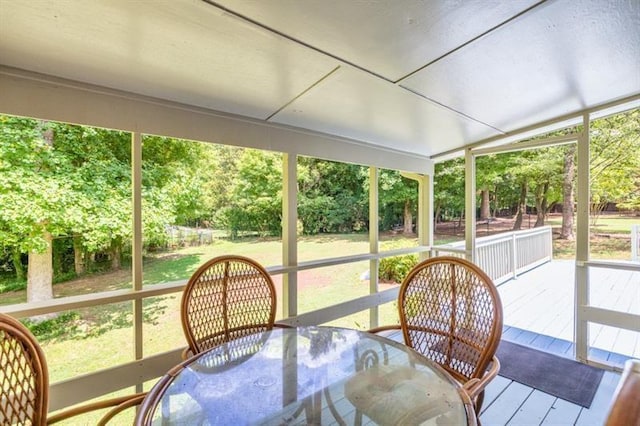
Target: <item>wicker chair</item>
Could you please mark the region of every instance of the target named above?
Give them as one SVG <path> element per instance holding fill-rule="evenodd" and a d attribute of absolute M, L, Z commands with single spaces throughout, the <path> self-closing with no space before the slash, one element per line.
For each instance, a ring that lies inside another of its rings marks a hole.
<path fill-rule="evenodd" d="M 640 360 L 636 359 L 631 359 L 626 361 L 622 375 L 613 396 L 612 403 L 606 418 L 606 426 L 640 426 Z"/>
<path fill-rule="evenodd" d="M 370 331 L 375 333 L 400 328 L 406 344 L 440 365 L 457 380 L 475 403 L 476 412 L 479 413 L 486 385 L 499 373 L 500 364 L 495 354 L 502 332 L 502 307 L 499 295 L 491 279 L 477 265 L 460 258 L 444 256 L 427 259 L 415 266 L 405 278 L 400 288 L 398 303 L 400 325 L 379 327 Z"/>
<path fill-rule="evenodd" d="M 188 345 L 182 355 L 184 359 L 228 341 L 254 333 L 271 329 L 275 326 L 276 302 L 275 287 L 269 273 L 259 264 L 251 259 L 241 256 L 221 256 L 212 259 L 201 266 L 191 277 L 182 295 L 181 314 L 182 325 Z"/>
<path fill-rule="evenodd" d="M 40 425 L 51 424 L 88 412 L 112 407 L 100 420 L 98 425 L 105 425 L 115 416 L 125 409 L 135 406 L 141 403 L 145 395 L 144 393 L 110 399 L 73 408 L 63 411 L 51 417 L 47 417 L 48 409 L 49 387 L 48 369 L 43 351 L 35 338 L 25 326 L 15 319 L 5 314 L 0 313 L 0 359 L 2 366 L 0 370 L 0 424 Z"/>

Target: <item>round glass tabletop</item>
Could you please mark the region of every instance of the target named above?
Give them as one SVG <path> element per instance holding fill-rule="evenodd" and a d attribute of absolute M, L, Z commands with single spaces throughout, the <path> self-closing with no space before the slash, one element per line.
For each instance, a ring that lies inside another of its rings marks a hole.
<path fill-rule="evenodd" d="M 149 418 L 153 424 L 224 425 L 256 424 L 267 425 L 300 424 L 348 424 L 373 422 L 379 424 L 476 424 L 473 408 L 457 383 L 441 368 L 403 344 L 365 332 L 333 327 L 302 327 L 286 329 L 279 328 L 238 339 L 198 355 L 180 364 L 157 383 L 147 397 L 154 400 Z"/>

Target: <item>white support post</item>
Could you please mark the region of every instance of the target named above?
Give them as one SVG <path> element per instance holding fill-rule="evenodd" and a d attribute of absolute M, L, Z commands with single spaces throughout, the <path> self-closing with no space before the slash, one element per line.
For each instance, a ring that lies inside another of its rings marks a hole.
<path fill-rule="evenodd" d="M 589 335 L 588 322 L 583 317 L 583 307 L 589 306 L 589 269 L 587 265 L 590 251 L 589 247 L 590 181 L 589 163 L 590 153 L 590 117 L 586 113 L 583 117 L 583 131 L 577 142 L 577 189 L 576 193 L 577 207 L 576 258 L 575 285 L 575 322 L 574 326 L 575 334 L 575 356 L 578 360 L 586 362 L 588 358 Z"/>
<path fill-rule="evenodd" d="M 378 169 L 370 166 L 369 171 L 369 250 L 371 254 L 377 254 L 379 251 L 379 229 L 378 225 L 379 217 L 379 206 L 378 197 L 379 173 Z M 371 259 L 369 267 L 369 293 L 374 294 L 378 292 L 379 270 L 379 259 Z M 370 328 L 378 327 L 379 322 L 379 312 L 378 305 L 369 309 L 370 317 Z"/>
<path fill-rule="evenodd" d="M 131 176 L 133 236 L 132 241 L 132 279 L 133 289 L 137 291 L 142 290 L 143 276 L 142 246 L 143 242 L 142 227 L 142 135 L 136 131 L 131 137 Z M 137 360 L 142 359 L 144 355 L 143 344 L 143 299 L 135 299 L 133 302 L 133 323 L 134 357 Z M 137 392 L 142 392 L 142 383 L 135 386 Z"/>
<path fill-rule="evenodd" d="M 414 173 L 402 172 L 401 176 L 418 181 L 418 213 L 417 217 L 418 239 L 418 244 L 422 246 L 433 246 L 433 180 L 430 175 Z M 433 255 L 429 252 L 420 252 L 419 257 L 421 261 Z"/>
<path fill-rule="evenodd" d="M 433 211 L 433 180 L 431 175 L 422 175 L 419 181 L 418 220 L 418 245 L 433 247 L 434 224 Z M 420 252 L 420 260 L 424 260 L 431 254 L 426 252 Z"/>
<path fill-rule="evenodd" d="M 469 148 L 465 152 L 465 244 L 466 258 L 472 262 L 476 262 L 476 255 L 475 251 L 476 239 L 476 223 L 475 219 L 476 203 L 476 168 L 475 157 Z"/>
<path fill-rule="evenodd" d="M 282 240 L 283 246 L 282 263 L 284 267 L 297 266 L 297 157 L 295 154 L 289 154 L 285 153 L 283 156 L 283 182 L 282 211 L 283 215 L 282 224 L 282 229 L 283 235 Z M 282 281 L 282 291 L 283 299 L 282 304 L 283 318 L 286 318 L 297 315 L 297 271 L 292 271 L 283 274 Z"/>
<path fill-rule="evenodd" d="M 516 233 L 514 232 L 512 233 L 511 244 L 511 254 L 512 272 L 512 276 L 515 280 L 517 277 L 517 272 L 518 268 L 517 259 L 517 249 L 518 251 Z"/>

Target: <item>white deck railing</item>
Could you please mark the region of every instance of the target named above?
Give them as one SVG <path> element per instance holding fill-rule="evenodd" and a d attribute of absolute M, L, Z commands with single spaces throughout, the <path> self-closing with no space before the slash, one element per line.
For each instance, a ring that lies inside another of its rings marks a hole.
<path fill-rule="evenodd" d="M 541 264 L 552 260 L 553 255 L 552 242 L 552 228 L 547 226 L 532 229 L 498 234 L 491 236 L 476 238 L 476 262 L 494 281 L 496 285 L 508 280 Z M 437 255 L 447 254 L 461 257 L 465 256 L 464 241 L 432 247 L 432 254 Z"/>

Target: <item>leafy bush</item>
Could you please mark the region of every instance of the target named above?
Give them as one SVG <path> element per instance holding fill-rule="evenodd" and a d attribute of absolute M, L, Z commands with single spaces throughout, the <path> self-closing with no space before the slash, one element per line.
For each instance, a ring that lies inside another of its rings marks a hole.
<path fill-rule="evenodd" d="M 26 290 L 27 285 L 26 280 L 18 280 L 12 277 L 10 278 L 3 278 L 0 275 L 0 294 L 5 292 L 16 291 Z"/>
<path fill-rule="evenodd" d="M 382 280 L 400 283 L 411 269 L 418 263 L 418 256 L 414 253 L 409 255 L 397 256 L 383 259 L 380 261 L 379 268 L 379 278 Z"/>

